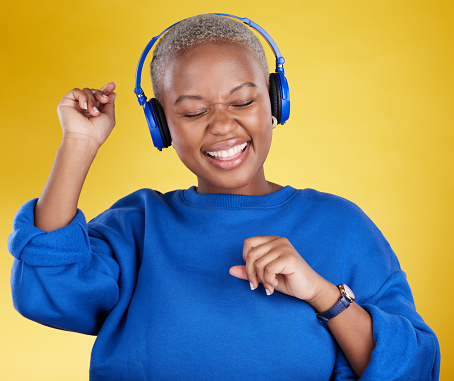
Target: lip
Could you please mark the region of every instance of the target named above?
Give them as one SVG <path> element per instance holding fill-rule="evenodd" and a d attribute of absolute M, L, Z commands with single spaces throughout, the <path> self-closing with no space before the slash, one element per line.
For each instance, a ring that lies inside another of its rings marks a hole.
<path fill-rule="evenodd" d="M 233 147 L 233 146 L 242 144 L 248 142 L 249 144 L 250 140 L 249 139 L 241 138 L 233 138 L 231 139 L 216 143 L 207 147 L 203 148 L 203 152 L 212 151 L 218 151 L 227 150 Z"/>
<path fill-rule="evenodd" d="M 249 150 L 251 142 L 245 139 L 232 139 L 225 142 L 221 142 L 211 146 L 207 149 L 203 151 L 204 157 L 214 166 L 220 169 L 225 170 L 230 170 L 238 168 L 244 162 L 247 157 Z M 212 157 L 207 154 L 207 151 L 218 151 L 225 150 L 237 145 L 244 144 L 242 143 L 247 143 L 246 148 L 235 156 L 227 158 L 216 157 Z"/>

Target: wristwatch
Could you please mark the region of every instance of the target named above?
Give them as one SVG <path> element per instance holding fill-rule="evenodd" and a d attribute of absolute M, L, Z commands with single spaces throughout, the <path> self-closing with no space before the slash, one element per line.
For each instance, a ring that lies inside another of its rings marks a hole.
<path fill-rule="evenodd" d="M 327 324 L 330 319 L 338 315 L 344 310 L 349 307 L 351 303 L 355 300 L 355 296 L 351 289 L 345 284 L 341 284 L 337 286 L 340 292 L 341 296 L 339 300 L 333 307 L 326 311 L 321 313 L 316 313 L 318 320 L 322 323 Z"/>

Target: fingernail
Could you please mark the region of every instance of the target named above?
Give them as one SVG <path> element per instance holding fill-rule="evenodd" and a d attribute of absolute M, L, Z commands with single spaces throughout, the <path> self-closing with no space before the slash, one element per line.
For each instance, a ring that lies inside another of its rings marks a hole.
<path fill-rule="evenodd" d="M 102 97 L 107 98 L 109 97 L 107 95 L 103 93 L 102 96 Z"/>
<path fill-rule="evenodd" d="M 266 288 L 266 293 L 268 296 L 271 295 L 270 291 L 267 289 Z"/>
<path fill-rule="evenodd" d="M 95 107 L 93 107 L 93 111 L 96 113 L 99 113 L 99 110 Z"/>
<path fill-rule="evenodd" d="M 255 290 L 255 288 L 252 282 L 248 282 L 250 283 L 250 286 L 251 290 Z"/>
<path fill-rule="evenodd" d="M 88 105 L 87 102 L 84 102 L 83 107 L 83 109 L 87 110 L 88 109 Z"/>

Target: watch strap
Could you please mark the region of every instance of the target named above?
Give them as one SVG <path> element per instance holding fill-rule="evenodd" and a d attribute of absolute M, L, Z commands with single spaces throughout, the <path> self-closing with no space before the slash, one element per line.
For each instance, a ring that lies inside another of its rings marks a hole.
<path fill-rule="evenodd" d="M 316 315 L 318 319 L 321 323 L 323 323 L 327 324 L 329 320 L 330 319 L 338 315 L 344 310 L 349 307 L 352 302 L 352 301 L 348 299 L 345 295 L 342 295 L 339 300 L 333 307 L 326 311 L 321 313 L 316 313 Z"/>

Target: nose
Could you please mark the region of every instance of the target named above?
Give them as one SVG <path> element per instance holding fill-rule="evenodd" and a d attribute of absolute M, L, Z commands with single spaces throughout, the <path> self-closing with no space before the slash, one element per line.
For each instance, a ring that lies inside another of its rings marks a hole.
<path fill-rule="evenodd" d="M 233 131 L 238 127 L 238 123 L 228 111 L 226 105 L 219 104 L 214 107 L 213 114 L 208 127 L 209 132 L 215 135 L 220 135 L 224 136 L 227 135 Z"/>

